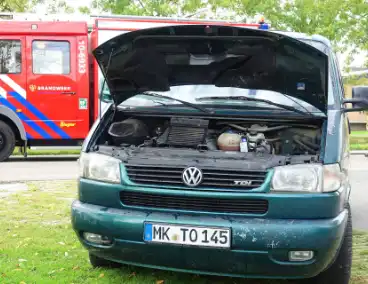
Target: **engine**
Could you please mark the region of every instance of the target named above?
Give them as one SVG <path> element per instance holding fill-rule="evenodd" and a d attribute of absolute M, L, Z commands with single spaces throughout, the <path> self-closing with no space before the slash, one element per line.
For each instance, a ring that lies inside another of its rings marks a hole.
<path fill-rule="evenodd" d="M 261 124 L 249 123 L 242 121 L 233 121 L 211 120 L 192 118 L 182 118 L 174 117 L 170 119 L 153 119 L 131 118 L 121 121 L 112 123 L 108 130 L 111 144 L 126 147 L 155 147 L 188 148 L 204 151 L 249 152 L 289 155 L 319 154 L 321 134 L 320 126 L 316 125 L 303 125 L 281 124 L 269 123 Z"/>
<path fill-rule="evenodd" d="M 239 124 L 227 123 L 227 129 L 217 138 L 217 144 L 219 149 L 225 151 L 255 152 L 264 153 L 290 155 L 303 154 L 316 154 L 319 152 L 321 136 L 319 127 L 308 125 L 300 125 L 296 126 L 288 125 L 269 125 L 251 124 L 247 126 Z"/>
<path fill-rule="evenodd" d="M 249 134 L 251 133 L 241 133 L 243 132 L 238 133 L 230 129 L 229 131 L 222 133 L 217 140 L 217 144 L 219 149 L 225 151 L 229 151 L 252 152 L 266 152 L 271 153 L 272 151 L 271 144 L 268 143 L 263 133 Z"/>

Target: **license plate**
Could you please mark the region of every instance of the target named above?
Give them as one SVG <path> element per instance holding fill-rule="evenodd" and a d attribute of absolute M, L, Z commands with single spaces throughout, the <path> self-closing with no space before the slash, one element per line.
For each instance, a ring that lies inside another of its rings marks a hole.
<path fill-rule="evenodd" d="M 229 228 L 215 228 L 197 227 L 178 225 L 160 224 L 148 223 L 144 223 L 144 241 L 148 242 L 173 244 L 195 246 L 211 247 L 226 248 L 230 248 L 230 244 L 231 234 Z"/>

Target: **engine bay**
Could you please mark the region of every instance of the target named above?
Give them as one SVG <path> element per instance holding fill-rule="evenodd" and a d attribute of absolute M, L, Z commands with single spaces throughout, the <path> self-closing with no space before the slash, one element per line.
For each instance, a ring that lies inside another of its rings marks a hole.
<path fill-rule="evenodd" d="M 258 153 L 287 156 L 294 155 L 319 155 L 321 142 L 321 123 L 279 122 L 275 121 L 269 122 L 260 122 L 241 120 L 207 119 L 183 117 L 161 117 L 163 118 L 141 116 L 123 117 L 116 116 L 114 120 L 109 126 L 100 144 L 118 147 L 122 149 L 153 148 L 176 149 L 174 148 L 189 149 L 201 151 L 239 152 L 244 153 Z"/>

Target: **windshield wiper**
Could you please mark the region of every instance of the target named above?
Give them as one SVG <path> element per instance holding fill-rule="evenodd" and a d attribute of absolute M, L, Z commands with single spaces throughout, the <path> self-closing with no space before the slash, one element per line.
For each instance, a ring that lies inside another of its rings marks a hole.
<path fill-rule="evenodd" d="M 150 96 L 160 98 L 168 99 L 179 102 L 183 104 L 192 108 L 194 108 L 201 111 L 206 113 L 213 114 L 214 112 L 207 109 L 199 106 L 195 104 L 189 103 L 189 102 L 167 96 L 155 93 L 149 92 L 143 92 L 142 95 Z"/>
<path fill-rule="evenodd" d="M 205 97 L 197 98 L 196 100 L 200 101 L 211 100 L 236 100 L 251 101 L 262 102 L 288 110 L 301 114 L 306 115 L 310 114 L 309 115 L 313 116 L 313 114 L 309 112 L 307 113 L 298 109 L 294 107 L 281 104 L 273 102 L 269 100 L 256 98 L 253 98 L 245 96 L 212 96 L 210 97 Z"/>

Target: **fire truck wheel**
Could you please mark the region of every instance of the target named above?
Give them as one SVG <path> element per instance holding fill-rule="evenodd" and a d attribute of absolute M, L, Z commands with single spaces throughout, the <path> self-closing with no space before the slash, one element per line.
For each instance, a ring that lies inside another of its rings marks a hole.
<path fill-rule="evenodd" d="M 15 147 L 16 139 L 15 135 L 12 129 L 9 125 L 2 121 L 0 121 L 0 162 L 1 162 L 8 159 L 13 152 Z"/>

